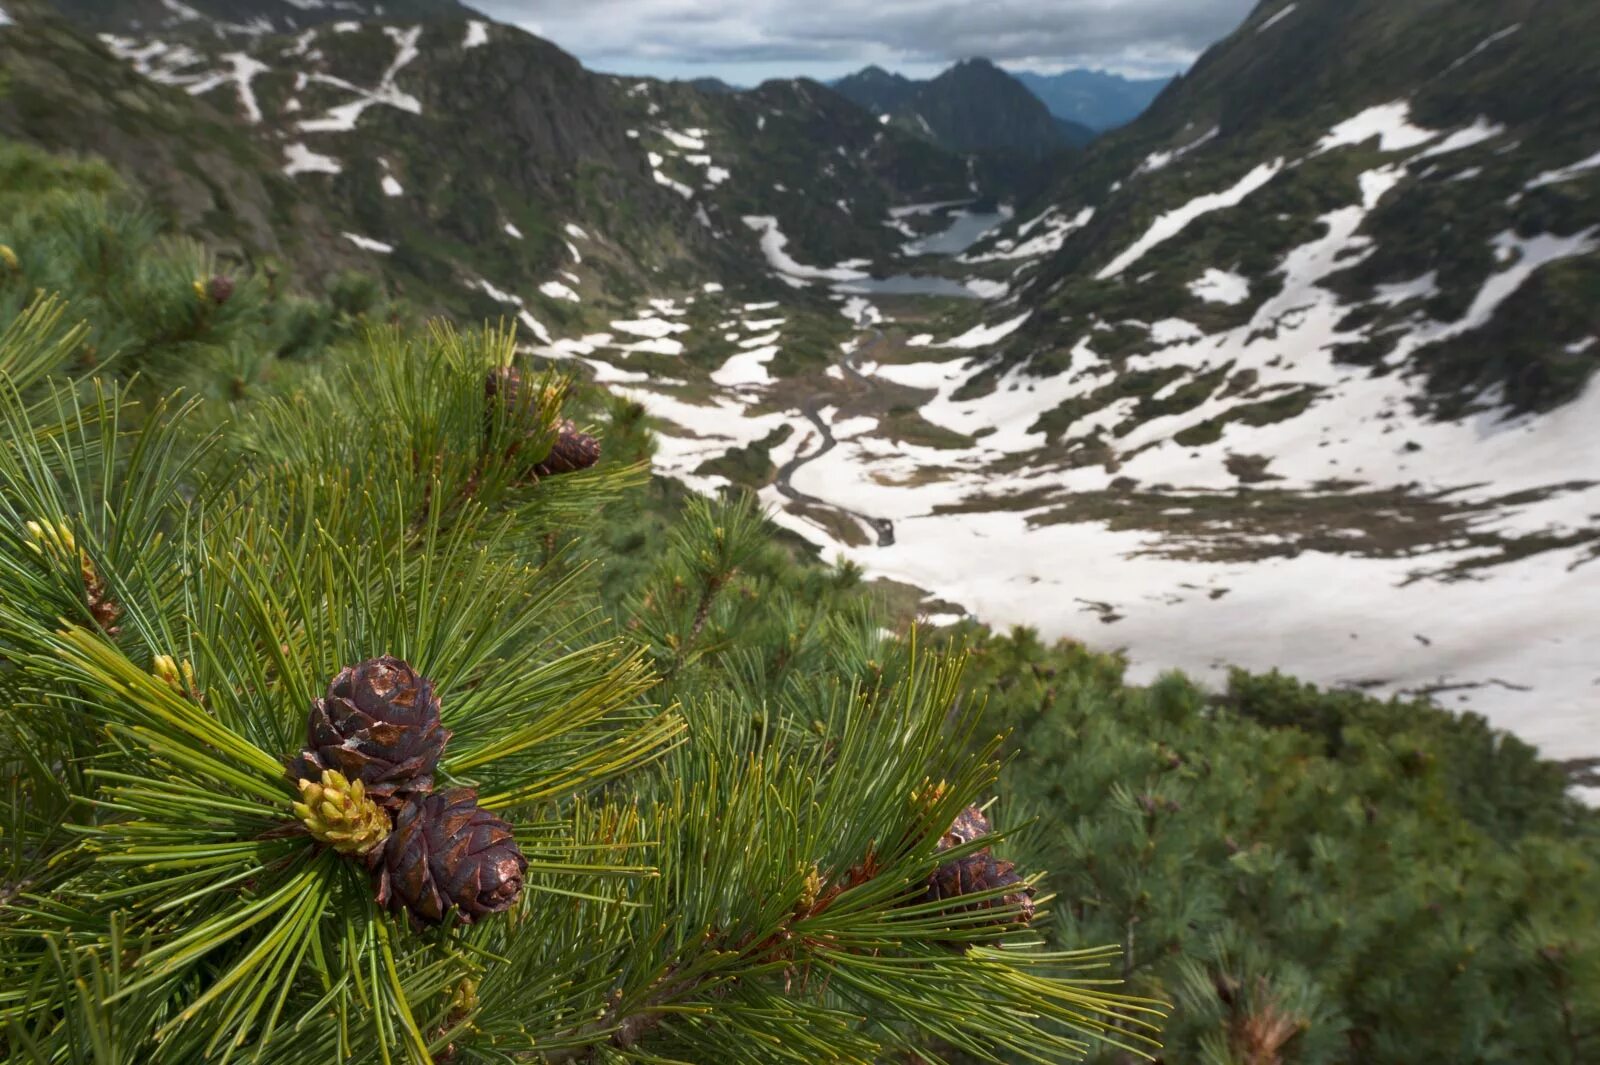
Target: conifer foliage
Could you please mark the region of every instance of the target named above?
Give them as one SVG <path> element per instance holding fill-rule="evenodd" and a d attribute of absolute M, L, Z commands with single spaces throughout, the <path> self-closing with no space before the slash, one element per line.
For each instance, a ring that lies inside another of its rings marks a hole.
<path fill-rule="evenodd" d="M 607 616 L 586 551 L 603 506 L 642 478 L 638 466 L 604 460 L 566 381 L 518 361 L 514 337 L 501 331 L 362 329 L 323 333 L 314 358 L 282 359 L 305 309 L 187 245 L 165 243 L 108 188 L 87 186 L 0 213 L 0 239 L 15 259 L 0 288 L 0 668 L 0 754 L 7 782 L 0 856 L 0 1045 L 8 1062 L 870 1062 L 939 1042 L 985 1061 L 1076 1059 L 1096 1040 L 1152 1051 L 1163 1007 L 1107 984 L 1110 949 L 1046 950 L 1040 931 L 1049 904 L 1037 878 L 993 857 L 1006 841 L 972 805 L 993 794 L 998 752 L 958 702 L 960 661 L 883 640 L 875 623 L 820 624 L 774 659 L 734 640 L 737 575 L 759 546 L 759 517 L 747 500 L 696 504 L 622 618 Z"/>

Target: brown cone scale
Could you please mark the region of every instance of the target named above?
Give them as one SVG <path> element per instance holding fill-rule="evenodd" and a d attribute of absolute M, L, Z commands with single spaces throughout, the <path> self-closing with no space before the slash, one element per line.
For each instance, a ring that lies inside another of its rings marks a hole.
<path fill-rule="evenodd" d="M 503 404 L 510 424 L 534 427 L 524 435 L 530 437 L 539 435 L 541 404 L 556 404 L 557 399 L 530 384 L 516 368 L 503 368 L 487 374 L 483 391 L 488 404 L 486 427 L 493 425 L 495 403 Z M 555 425 L 555 438 L 546 456 L 526 469 L 528 474 L 541 478 L 579 471 L 594 466 L 601 458 L 601 446 L 596 438 L 580 431 L 570 419 L 561 418 Z M 524 441 L 512 445 L 512 455 L 522 449 Z"/>
<path fill-rule="evenodd" d="M 574 472 L 591 467 L 597 463 L 602 455 L 599 441 L 593 436 L 580 432 L 572 421 L 564 419 L 557 426 L 557 437 L 549 453 L 544 460 L 533 467 L 533 473 L 542 477 Z"/>
<path fill-rule="evenodd" d="M 352 781 L 360 780 L 371 799 L 391 806 L 407 793 L 431 791 L 433 774 L 450 734 L 441 724 L 439 702 L 431 682 L 398 658 L 383 656 L 345 668 L 332 680 L 325 697 L 314 701 L 309 716 L 306 748 L 290 769 L 297 778 L 316 779 L 323 770 L 335 770 Z"/>
<path fill-rule="evenodd" d="M 990 909 L 1013 908 L 1015 912 L 1009 919 L 1023 925 L 1031 921 L 1034 911 L 1033 888 L 1014 872 L 1014 862 L 996 860 L 990 847 L 984 848 L 940 865 L 927 879 L 925 897 L 928 901 L 959 900 L 974 894 L 1005 888 L 1005 894 L 966 904 L 962 909 Z M 968 806 L 938 841 L 937 850 L 941 853 L 991 835 L 993 827 L 977 806 Z"/>
<path fill-rule="evenodd" d="M 381 906 L 406 911 L 421 924 L 438 924 L 454 908 L 465 923 L 510 908 L 520 895 L 527 864 L 507 822 L 476 805 L 476 792 L 469 788 L 450 788 L 436 793 L 411 796 L 395 815 L 393 830 L 371 861 L 378 877 L 377 899 Z"/>

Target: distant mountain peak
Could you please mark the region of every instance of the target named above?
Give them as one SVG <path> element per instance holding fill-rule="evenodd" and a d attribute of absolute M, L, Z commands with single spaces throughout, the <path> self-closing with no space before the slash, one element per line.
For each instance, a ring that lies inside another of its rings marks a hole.
<path fill-rule="evenodd" d="M 960 153 L 995 152 L 1039 158 L 1072 145 L 1085 143 L 1092 134 L 1085 130 L 1063 126 L 1029 90 L 1004 70 L 982 56 L 962 59 L 928 81 L 916 81 L 872 65 L 835 83 L 833 89 L 874 114 L 886 116 L 907 130 Z"/>
<path fill-rule="evenodd" d="M 1059 118 L 1078 123 L 1098 132 L 1124 126 L 1142 114 L 1174 78 L 1133 79 L 1101 70 L 1071 69 L 1054 74 L 1041 74 L 1029 71 L 1016 72 L 1015 77 L 1044 102 L 1051 112 Z"/>

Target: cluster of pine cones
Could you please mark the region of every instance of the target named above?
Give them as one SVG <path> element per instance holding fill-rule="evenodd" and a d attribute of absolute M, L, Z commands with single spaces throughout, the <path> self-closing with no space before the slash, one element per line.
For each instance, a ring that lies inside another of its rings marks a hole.
<path fill-rule="evenodd" d="M 332 681 L 325 696 L 314 701 L 309 715 L 306 746 L 290 763 L 290 776 L 298 781 L 302 799 L 294 808 L 312 836 L 340 853 L 364 862 L 375 875 L 378 902 L 426 924 L 440 923 L 452 908 L 465 923 L 510 908 L 520 895 L 527 864 L 506 821 L 477 806 L 473 788 L 450 788 L 435 792 L 433 775 L 450 734 L 441 724 L 440 705 L 432 683 L 398 658 L 383 656 L 344 669 Z"/>
<path fill-rule="evenodd" d="M 532 387 L 516 368 L 502 368 L 489 374 L 485 380 L 485 398 L 490 404 L 487 417 L 491 426 L 495 414 L 493 405 L 497 402 L 506 408 L 508 417 L 515 426 L 539 424 L 541 405 L 559 406 L 560 395 Z M 595 465 L 601 457 L 600 443 L 593 436 L 580 432 L 572 420 L 560 417 L 555 426 L 556 436 L 545 456 L 529 466 L 526 473 L 534 479 L 579 471 Z M 513 457 L 521 445 L 517 443 L 512 450 Z"/>
<path fill-rule="evenodd" d="M 941 864 L 928 878 L 924 898 L 928 901 L 960 900 L 975 894 L 1003 890 L 1002 894 L 954 906 L 958 910 L 990 910 L 1003 908 L 1010 912 L 1010 921 L 1026 925 L 1034 916 L 1034 888 L 1015 872 L 1014 863 L 996 859 L 988 846 L 977 851 Z M 968 806 L 937 842 L 937 850 L 941 853 L 988 836 L 992 833 L 992 826 L 978 806 Z"/>

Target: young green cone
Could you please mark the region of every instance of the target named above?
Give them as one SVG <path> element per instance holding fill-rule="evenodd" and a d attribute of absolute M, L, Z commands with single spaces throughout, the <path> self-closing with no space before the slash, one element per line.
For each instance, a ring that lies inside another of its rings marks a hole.
<path fill-rule="evenodd" d="M 327 770 L 321 774 L 320 783 L 303 779 L 298 782 L 302 798 L 292 807 L 314 838 L 342 854 L 356 856 L 368 854 L 384 842 L 391 830 L 388 814 L 366 794 L 364 783 L 358 779 L 352 782 L 337 771 Z"/>

